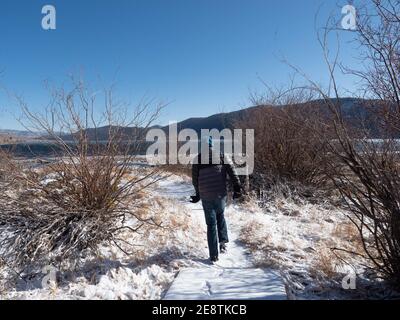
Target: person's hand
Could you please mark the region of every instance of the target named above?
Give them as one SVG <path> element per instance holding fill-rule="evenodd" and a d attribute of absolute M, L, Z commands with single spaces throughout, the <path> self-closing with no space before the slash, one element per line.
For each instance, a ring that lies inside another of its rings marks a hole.
<path fill-rule="evenodd" d="M 242 198 L 243 195 L 241 186 L 234 186 L 233 195 L 233 200 L 236 200 Z"/>
<path fill-rule="evenodd" d="M 236 200 L 242 198 L 243 194 L 240 192 L 234 192 L 233 195 L 233 200 Z"/>
<path fill-rule="evenodd" d="M 200 196 L 198 195 L 194 196 L 191 196 L 191 198 L 190 202 L 192 203 L 196 203 L 200 202 Z"/>

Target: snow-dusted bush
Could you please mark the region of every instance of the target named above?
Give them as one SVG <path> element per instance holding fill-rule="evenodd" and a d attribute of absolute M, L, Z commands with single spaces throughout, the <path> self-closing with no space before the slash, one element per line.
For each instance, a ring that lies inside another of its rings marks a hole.
<path fill-rule="evenodd" d="M 88 90 L 81 80 L 73 81 L 72 88 L 67 91 L 63 88 L 52 91 L 53 102 L 47 111 L 42 114 L 35 114 L 23 101 L 19 100 L 30 127 L 47 134 L 54 146 L 55 160 L 47 165 L 45 177 L 37 169 L 29 167 L 19 172 L 18 179 L 23 187 L 10 195 L 4 210 L 0 210 L 0 223 L 5 235 L 1 240 L 2 256 L 10 265 L 22 269 L 32 264 L 37 265 L 68 262 L 78 262 L 85 250 L 94 250 L 105 241 L 118 245 L 118 235 L 123 230 L 128 230 L 134 233 L 145 223 L 156 224 L 152 217 L 143 218 L 140 209 L 140 192 L 157 179 L 157 169 L 132 172 L 132 164 L 139 149 L 146 129 L 156 118 L 162 106 L 156 106 L 153 110 L 149 103 L 141 104 L 133 109 L 132 115 L 121 114 L 120 105 L 114 102 L 112 90 L 105 90 L 102 99 L 105 105 L 96 103 L 96 94 Z M 123 223 L 131 218 L 139 222 L 134 228 Z M 135 128 L 128 136 L 124 130 L 128 126 Z M 100 140 L 101 133 L 106 140 Z"/>
<path fill-rule="evenodd" d="M 260 107 L 249 110 L 242 119 L 236 122 L 237 127 L 255 129 L 255 170 L 251 180 L 253 188 L 262 189 L 281 182 L 297 183 L 319 187 L 325 183 L 327 178 L 324 171 L 325 157 L 324 159 L 325 142 L 322 138 L 325 129 L 324 124 L 324 117 L 318 105 L 309 101 L 313 96 L 304 96 L 307 92 L 291 89 L 291 95 L 283 96 L 281 92 L 269 92 L 266 99 L 252 101 Z"/>
<path fill-rule="evenodd" d="M 177 188 L 188 189 L 186 182 L 180 177 L 172 176 L 155 184 L 141 192 L 141 197 L 135 200 L 141 204 L 137 212 L 144 219 L 154 216 L 156 224 L 144 224 L 137 233 L 133 233 L 126 229 L 122 229 L 118 237 L 120 240 L 119 244 L 124 251 L 132 251 L 127 255 L 112 243 L 106 242 L 98 248 L 96 255 L 88 255 L 84 257 L 81 265 L 57 272 L 57 283 L 50 287 L 42 287 L 41 282 L 44 276 L 40 270 L 35 274 L 31 271 L 28 277 L 24 276 L 25 281 L 19 278 L 14 281 L 7 281 L 7 289 L 2 291 L 2 276 L 10 269 L 0 267 L 0 298 L 11 299 L 132 299 L 136 300 L 149 299 L 160 299 L 171 284 L 180 268 L 185 265 L 192 265 L 192 259 L 202 259 L 205 250 L 199 250 L 199 243 L 204 242 L 205 226 L 201 218 L 197 219 L 186 206 L 177 198 L 171 197 L 170 193 L 175 193 Z M 133 227 L 139 226 L 135 218 L 126 220 L 125 225 Z M 53 177 L 49 176 L 48 170 L 42 170 L 49 183 Z"/>
<path fill-rule="evenodd" d="M 372 98 L 361 113 L 372 115 L 377 125 L 376 131 L 379 135 L 379 140 L 373 139 L 372 128 L 364 124 L 357 131 L 357 140 L 344 124 L 345 120 L 343 113 L 346 107 L 340 98 L 338 90 L 335 94 L 335 99 L 331 99 L 328 93 L 324 93 L 326 108 L 330 110 L 333 116 L 333 126 L 336 139 L 330 143 L 328 149 L 331 155 L 329 166 L 332 170 L 332 180 L 345 201 L 349 212 L 349 218 L 358 231 L 363 249 L 362 253 L 349 249 L 341 250 L 353 255 L 359 255 L 370 265 L 373 273 L 400 288 L 400 159 L 399 155 L 400 117 L 400 49 L 398 44 L 400 29 L 400 1 L 374 0 L 369 4 L 358 11 L 358 21 L 354 36 L 361 49 L 359 57 L 365 63 L 355 70 L 351 68 L 346 69 L 351 74 L 359 78 L 361 86 L 361 96 Z M 334 70 L 338 62 L 333 60 L 329 65 L 331 82 L 337 86 Z M 330 51 L 325 42 L 323 47 L 326 57 Z M 325 31 L 324 38 L 328 36 L 329 31 Z M 320 92 L 325 91 L 314 85 Z"/>

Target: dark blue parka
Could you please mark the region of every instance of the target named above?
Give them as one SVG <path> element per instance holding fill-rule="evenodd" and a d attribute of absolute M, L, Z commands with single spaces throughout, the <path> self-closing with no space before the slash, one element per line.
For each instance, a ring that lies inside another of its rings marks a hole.
<path fill-rule="evenodd" d="M 233 164 L 230 158 L 221 154 L 219 158 L 220 160 L 218 164 L 213 164 L 212 153 L 212 149 L 210 149 L 208 163 L 202 163 L 202 158 L 200 153 L 192 168 L 192 182 L 198 196 L 203 200 L 213 200 L 227 196 L 227 177 L 229 176 L 234 188 L 234 192 L 241 192 L 241 186 L 240 181 Z"/>

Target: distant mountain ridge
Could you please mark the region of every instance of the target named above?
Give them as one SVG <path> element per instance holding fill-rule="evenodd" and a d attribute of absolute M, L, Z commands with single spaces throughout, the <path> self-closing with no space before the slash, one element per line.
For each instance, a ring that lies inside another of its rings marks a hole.
<path fill-rule="evenodd" d="M 380 138 L 381 132 L 379 121 L 376 116 L 376 112 L 380 110 L 379 101 L 363 99 L 348 97 L 350 98 L 333 99 L 334 102 L 339 102 L 344 120 L 355 128 L 364 128 L 368 129 L 370 138 Z M 269 105 L 259 105 L 228 113 L 222 113 L 203 118 L 192 118 L 182 121 L 177 124 L 178 130 L 187 129 L 193 129 L 199 134 L 202 129 L 215 129 L 222 130 L 226 128 L 230 128 L 235 127 L 235 123 L 243 119 L 257 116 L 259 111 L 265 109 L 273 107 Z M 327 116 L 331 114 L 323 100 L 314 100 L 314 101 L 292 105 L 289 107 L 296 107 L 305 111 L 303 112 L 309 112 L 310 106 L 316 111 L 321 112 Z M 290 106 L 283 105 L 276 108 L 286 108 Z M 162 130 L 169 130 L 166 125 Z"/>
<path fill-rule="evenodd" d="M 20 130 L 4 129 L 0 129 L 0 135 L 8 135 L 18 137 L 38 137 L 43 135 L 43 133 L 37 133 L 26 130 Z"/>
<path fill-rule="evenodd" d="M 214 129 L 221 130 L 234 127 L 236 122 L 246 117 L 251 117 L 253 112 L 265 108 L 269 108 L 272 106 L 264 105 L 260 105 L 232 112 L 215 114 L 208 117 L 196 117 L 187 119 L 177 123 L 178 131 L 185 129 L 194 129 L 199 135 L 202 129 Z M 368 105 L 369 107 L 374 104 L 374 100 L 366 100 L 355 98 L 343 98 L 339 100 L 342 106 L 344 119 L 357 127 L 361 121 L 369 127 L 371 133 L 371 137 L 379 138 L 378 122 L 373 120 L 373 114 L 364 107 Z M 101 127 L 96 129 L 88 129 L 87 132 L 89 139 L 107 140 L 110 129 L 110 127 Z M 133 136 L 139 132 L 143 134 L 143 128 L 123 127 L 125 128 L 118 128 L 122 135 L 129 136 Z M 294 106 L 301 108 L 312 105 L 317 109 L 324 105 L 323 100 L 316 100 L 306 103 L 300 103 Z M 148 129 L 155 128 L 161 129 L 168 133 L 168 126 L 154 126 Z M 74 138 L 70 135 L 66 135 L 63 139 L 70 140 Z M 278 106 L 284 108 L 289 106 Z M 326 110 L 327 114 L 330 111 Z"/>
<path fill-rule="evenodd" d="M 221 130 L 234 127 L 236 122 L 246 117 L 251 117 L 253 112 L 265 108 L 270 108 L 271 106 L 266 105 L 264 106 L 255 106 L 232 112 L 215 114 L 208 117 L 196 117 L 187 119 L 177 123 L 178 131 L 185 129 L 194 129 L 199 135 L 202 129 L 214 129 Z M 344 119 L 357 127 L 361 122 L 369 128 L 371 133 L 371 138 L 379 138 L 378 124 L 373 115 L 365 106 L 370 106 L 374 104 L 374 100 L 366 100 L 355 98 L 343 98 L 339 100 L 342 106 Z M 115 129 L 124 136 L 129 137 L 140 135 L 143 136 L 146 132 L 145 128 L 129 127 L 113 127 L 105 126 L 94 129 L 92 128 L 86 130 L 87 137 L 91 140 L 108 141 L 110 129 Z M 295 105 L 299 108 L 305 108 L 305 106 L 314 105 L 316 109 L 324 105 L 322 100 L 315 100 L 308 103 L 302 103 Z M 68 142 L 74 140 L 74 136 L 66 133 L 62 138 Z M 161 129 L 168 133 L 168 126 L 161 126 L 157 125 L 147 129 L 157 128 Z M 20 131 L 13 131 L 22 135 L 29 136 L 28 132 Z M 284 108 L 288 106 L 280 106 L 280 108 Z M 7 130 L 8 133 L 14 130 Z M 44 135 L 43 139 L 48 139 Z"/>

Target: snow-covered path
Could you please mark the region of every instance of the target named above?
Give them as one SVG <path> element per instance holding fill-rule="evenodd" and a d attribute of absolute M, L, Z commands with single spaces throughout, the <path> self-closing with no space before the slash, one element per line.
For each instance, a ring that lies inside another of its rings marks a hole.
<path fill-rule="evenodd" d="M 241 300 L 252 299 L 275 300 L 285 300 L 287 297 L 284 282 L 278 273 L 274 271 L 255 268 L 250 254 L 243 245 L 238 242 L 238 227 L 233 223 L 233 219 L 228 219 L 235 211 L 228 207 L 226 215 L 230 239 L 231 241 L 228 246 L 228 253 L 221 255 L 217 264 L 213 265 L 209 265 L 207 260 L 208 252 L 206 238 L 204 238 L 204 243 L 199 243 L 199 249 L 204 257 L 204 259 L 199 261 L 193 261 L 192 267 L 181 270 L 170 288 L 164 297 L 164 300 L 217 300 L 236 299 Z M 205 227 L 204 217 L 201 204 L 192 204 L 188 202 L 188 198 L 193 192 L 190 184 L 171 180 L 160 181 L 157 191 L 164 197 L 173 197 L 184 205 L 191 214 L 191 217 L 198 220 Z M 205 231 L 203 236 L 207 237 Z"/>
<path fill-rule="evenodd" d="M 277 273 L 260 269 L 244 268 L 218 268 L 205 267 L 201 268 L 193 268 L 182 270 L 164 298 L 164 300 L 258 300 L 286 300 L 286 294 L 284 285 L 280 277 Z"/>

